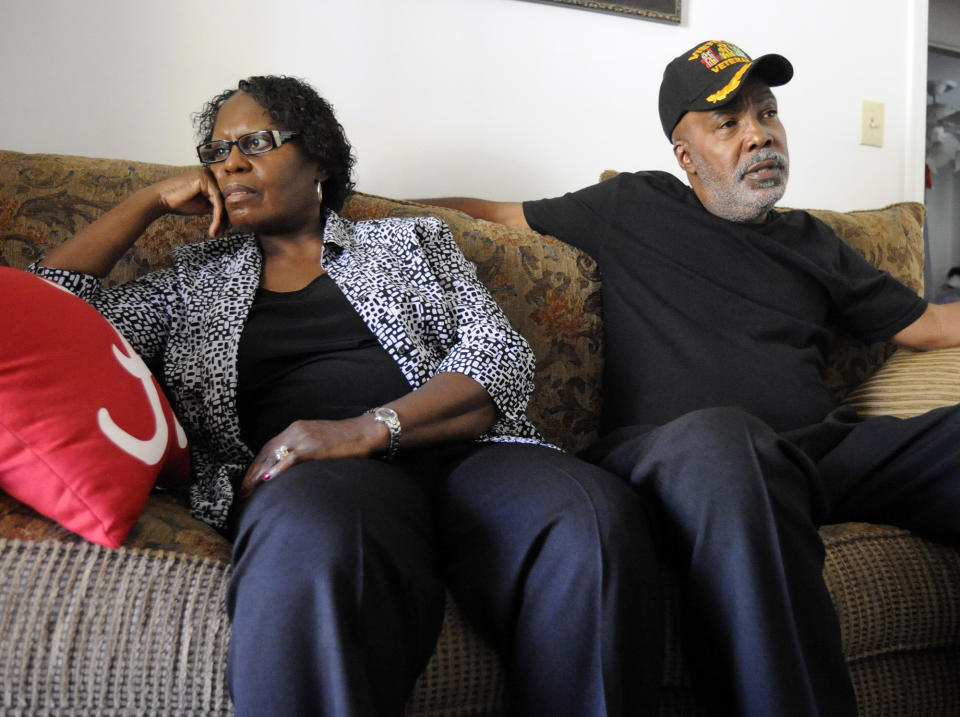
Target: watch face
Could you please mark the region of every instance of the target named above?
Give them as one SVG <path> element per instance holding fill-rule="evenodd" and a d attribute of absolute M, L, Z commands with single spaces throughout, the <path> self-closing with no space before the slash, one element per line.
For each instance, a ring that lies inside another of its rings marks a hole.
<path fill-rule="evenodd" d="M 384 454 L 384 458 L 389 459 L 393 458 L 397 453 L 401 437 L 401 427 L 398 415 L 393 409 L 382 406 L 370 410 L 376 420 L 384 424 L 388 428 L 389 434 L 389 442 Z"/>
<path fill-rule="evenodd" d="M 393 421 L 398 419 L 397 413 L 393 409 L 385 407 L 379 407 L 375 409 L 374 414 L 376 418 L 385 421 Z"/>

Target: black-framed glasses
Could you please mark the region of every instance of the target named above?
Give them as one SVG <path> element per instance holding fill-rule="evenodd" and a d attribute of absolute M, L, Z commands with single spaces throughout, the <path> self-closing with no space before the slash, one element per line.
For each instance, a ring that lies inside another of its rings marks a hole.
<path fill-rule="evenodd" d="M 233 141 L 221 140 L 214 140 L 197 146 L 197 153 L 201 163 L 207 165 L 224 161 L 228 158 L 232 146 L 236 145 L 243 155 L 258 155 L 275 149 L 300 134 L 294 131 L 284 131 L 272 130 L 260 130 L 246 134 Z"/>

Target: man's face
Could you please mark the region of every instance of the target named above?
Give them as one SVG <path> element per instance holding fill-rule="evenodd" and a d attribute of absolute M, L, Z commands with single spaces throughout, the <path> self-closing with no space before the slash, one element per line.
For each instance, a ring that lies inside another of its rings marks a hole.
<path fill-rule="evenodd" d="M 732 102 L 715 110 L 698 112 L 693 110 L 682 117 L 673 134 L 675 156 L 689 178 L 691 186 L 706 209 L 717 216 L 736 222 L 762 222 L 785 192 L 789 169 L 788 154 L 785 131 L 778 117 L 776 100 L 768 86 L 760 80 L 751 79 Z"/>

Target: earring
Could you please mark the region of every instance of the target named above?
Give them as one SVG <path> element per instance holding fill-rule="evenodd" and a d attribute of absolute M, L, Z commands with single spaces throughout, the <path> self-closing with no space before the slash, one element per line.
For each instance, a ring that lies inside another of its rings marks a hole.
<path fill-rule="evenodd" d="M 316 187 L 318 200 L 322 205 L 323 199 L 323 193 L 321 181 L 317 181 Z"/>

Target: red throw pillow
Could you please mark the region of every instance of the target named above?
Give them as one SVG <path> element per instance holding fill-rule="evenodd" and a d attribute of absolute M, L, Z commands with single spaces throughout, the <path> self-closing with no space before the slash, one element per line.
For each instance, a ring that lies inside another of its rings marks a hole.
<path fill-rule="evenodd" d="M 112 548 L 119 547 L 138 518 L 158 477 L 169 484 L 186 480 L 190 471 L 186 437 L 153 375 L 123 337 L 94 307 L 53 283 L 23 271 L 0 266 L 0 489 L 88 540 Z"/>

